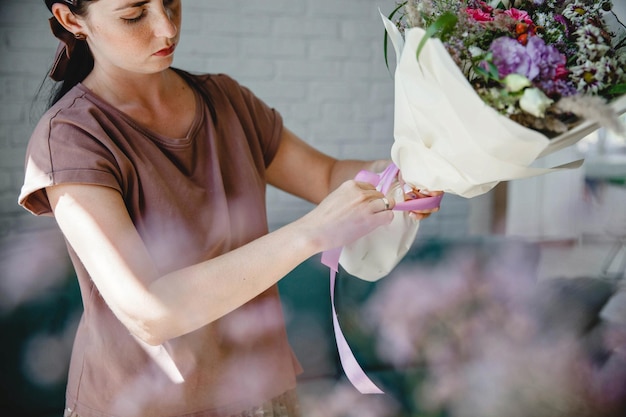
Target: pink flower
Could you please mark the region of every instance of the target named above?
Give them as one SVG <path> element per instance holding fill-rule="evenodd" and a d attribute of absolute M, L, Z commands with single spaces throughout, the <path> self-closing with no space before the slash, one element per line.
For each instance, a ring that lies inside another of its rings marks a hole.
<path fill-rule="evenodd" d="M 504 11 L 504 15 L 505 14 L 518 21 L 528 24 L 533 24 L 533 23 L 530 17 L 526 11 L 519 10 L 519 9 L 512 8 Z"/>
<path fill-rule="evenodd" d="M 468 8 L 467 7 L 466 12 L 473 20 L 480 22 L 489 22 L 494 20 L 493 16 L 488 12 L 484 11 L 480 9 L 474 9 Z"/>
<path fill-rule="evenodd" d="M 489 22 L 494 20 L 493 15 L 493 9 L 490 5 L 483 1 L 480 1 L 479 4 L 480 8 L 466 8 L 466 12 L 470 17 L 476 21 L 481 22 Z"/>

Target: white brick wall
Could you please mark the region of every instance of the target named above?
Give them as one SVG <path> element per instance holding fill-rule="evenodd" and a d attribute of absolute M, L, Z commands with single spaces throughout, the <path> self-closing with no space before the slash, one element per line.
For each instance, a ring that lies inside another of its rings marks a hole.
<path fill-rule="evenodd" d="M 393 117 L 393 81 L 385 66 L 382 49 L 383 28 L 378 13 L 379 6 L 385 14 L 394 7 L 394 0 L 182 0 L 184 9 L 182 40 L 176 56 L 175 66 L 197 72 L 226 72 L 253 90 L 261 98 L 281 112 L 287 126 L 317 148 L 334 156 L 346 158 L 371 158 L 388 157 L 392 141 Z M 22 180 L 23 157 L 30 132 L 42 109 L 40 101 L 33 110 L 34 97 L 49 67 L 57 42 L 49 32 L 47 20 L 49 13 L 41 0 L 0 1 L 0 176 L 0 234 L 47 226 L 51 222 L 28 215 L 15 204 Z M 461 236 L 468 234 L 469 202 L 447 195 L 442 211 L 423 222 L 421 234 Z M 270 188 L 268 199 L 271 227 L 275 228 L 310 211 L 310 205 Z"/>

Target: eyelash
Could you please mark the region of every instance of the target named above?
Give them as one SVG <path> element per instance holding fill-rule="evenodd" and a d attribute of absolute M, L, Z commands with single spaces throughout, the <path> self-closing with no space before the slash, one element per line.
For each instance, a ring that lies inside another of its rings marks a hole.
<path fill-rule="evenodd" d="M 126 19 L 127 18 L 121 19 L 127 24 L 131 24 L 139 22 L 145 15 L 145 11 L 142 11 L 140 15 L 138 17 L 134 18 Z"/>
<path fill-rule="evenodd" d="M 121 19 L 127 24 L 131 24 L 139 22 L 145 15 L 145 10 L 142 10 L 141 14 L 137 17 L 128 19 L 129 18 Z M 164 0 L 163 3 L 165 7 L 171 6 L 174 2 L 174 0 Z"/>

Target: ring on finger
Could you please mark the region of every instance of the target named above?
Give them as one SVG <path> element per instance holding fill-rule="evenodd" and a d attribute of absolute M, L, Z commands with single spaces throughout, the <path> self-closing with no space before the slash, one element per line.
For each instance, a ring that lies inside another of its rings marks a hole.
<path fill-rule="evenodd" d="M 389 201 L 386 197 L 382 197 L 381 200 L 383 201 L 384 205 L 384 210 L 388 210 L 390 209 L 390 205 Z"/>

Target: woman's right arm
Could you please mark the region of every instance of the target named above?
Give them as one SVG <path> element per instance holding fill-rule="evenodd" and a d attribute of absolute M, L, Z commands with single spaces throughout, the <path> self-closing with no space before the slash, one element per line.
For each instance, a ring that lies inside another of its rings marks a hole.
<path fill-rule="evenodd" d="M 316 253 L 346 244 L 381 225 L 389 223 L 393 217 L 392 211 L 381 211 L 380 193 L 368 184 L 347 181 L 311 212 L 294 222 L 230 252 L 210 260 L 161 276 L 129 216 L 119 192 L 108 187 L 79 184 L 66 184 L 53 186 L 46 189 L 56 220 L 66 238 L 81 260 L 101 294 L 113 312 L 132 334 L 151 345 L 158 345 L 169 339 L 191 332 L 219 318 L 249 301 L 276 283 L 300 263 Z"/>

